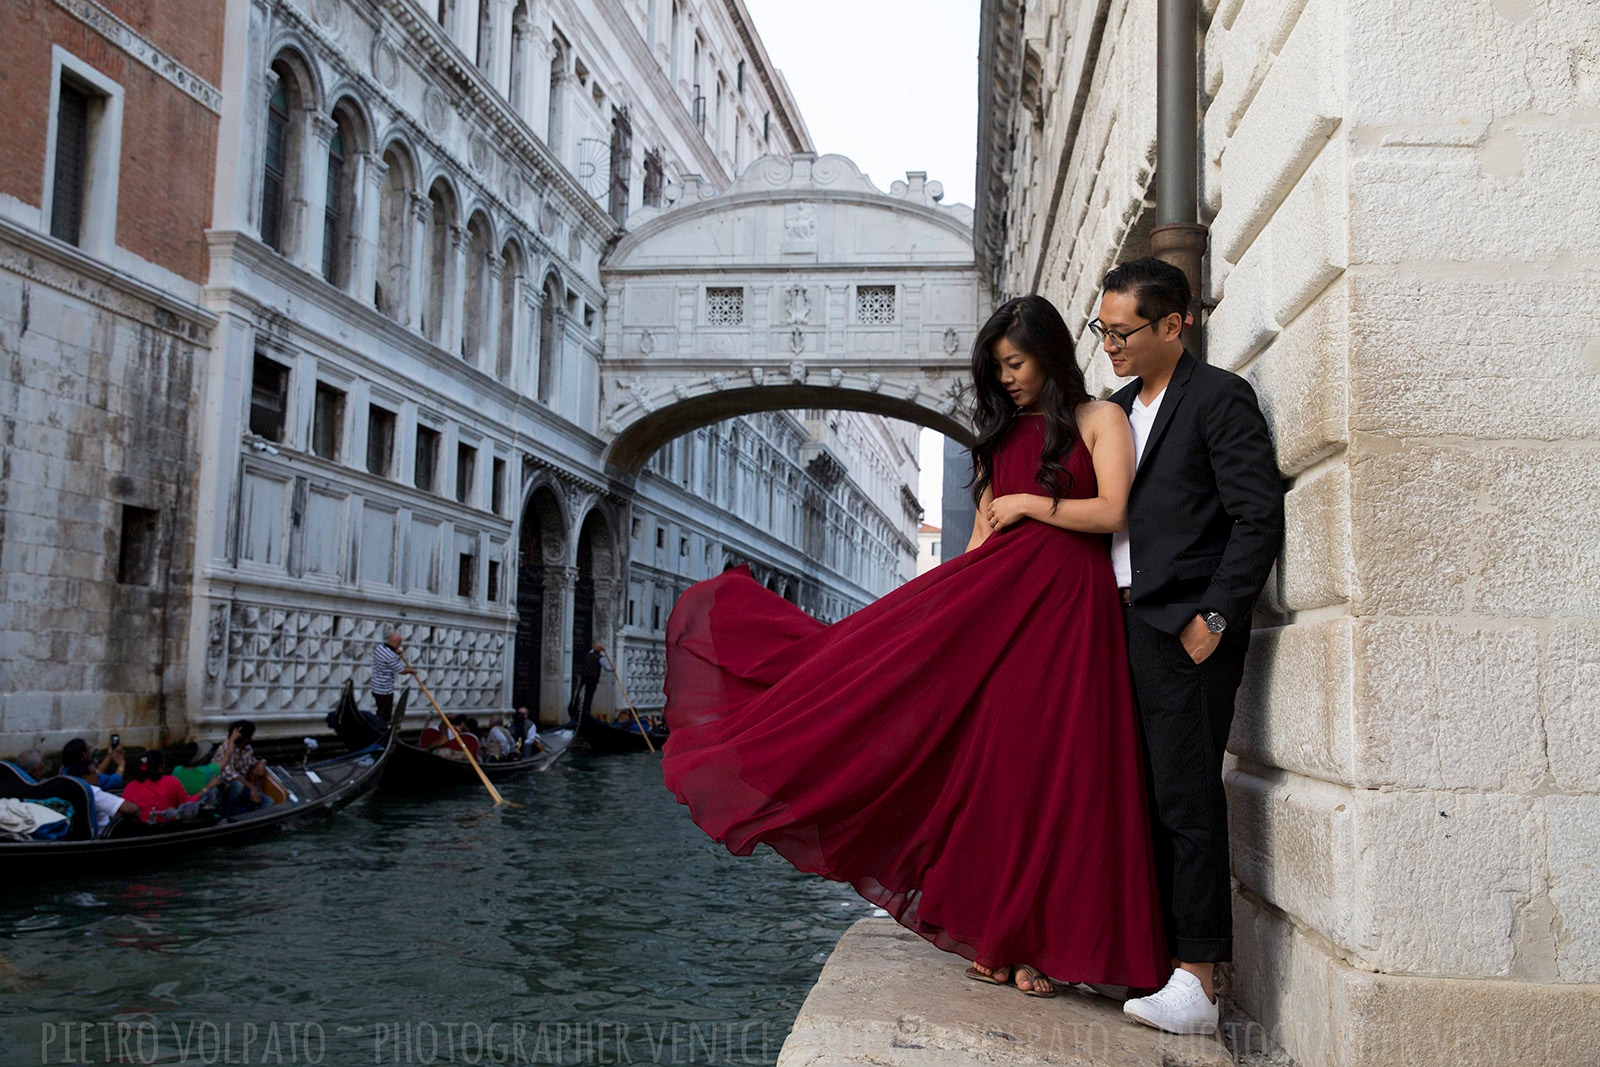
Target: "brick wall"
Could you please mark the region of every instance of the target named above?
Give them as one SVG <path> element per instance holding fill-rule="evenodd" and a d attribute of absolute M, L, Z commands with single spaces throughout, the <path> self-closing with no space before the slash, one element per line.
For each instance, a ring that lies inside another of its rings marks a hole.
<path fill-rule="evenodd" d="M 0 94 L 7 104 L 0 112 L 0 192 L 37 208 L 42 200 L 51 92 L 51 45 L 59 45 L 123 87 L 124 96 L 116 243 L 133 254 L 195 282 L 204 282 L 208 265 L 202 231 L 209 225 L 218 116 L 50 0 L 20 0 L 7 6 L 5 33 L 0 34 Z M 189 69 L 214 79 L 220 56 L 221 4 L 156 2 L 119 4 L 143 20 L 133 25 L 176 60 L 200 64 Z"/>

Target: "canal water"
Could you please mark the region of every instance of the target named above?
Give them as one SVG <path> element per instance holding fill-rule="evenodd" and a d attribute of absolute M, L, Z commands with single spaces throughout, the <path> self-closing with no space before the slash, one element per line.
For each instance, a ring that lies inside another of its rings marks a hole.
<path fill-rule="evenodd" d="M 573 754 L 501 789 L 513 806 L 495 808 L 476 786 L 415 798 L 375 793 L 342 810 L 325 826 L 192 856 L 174 868 L 20 887 L 6 878 L 0 930 L 0 1063 L 314 1063 L 337 1064 L 524 1063 L 772 1063 L 828 953 L 848 924 L 874 911 L 847 887 L 799 874 L 769 850 L 735 859 L 703 835 L 662 785 L 659 756 Z"/>

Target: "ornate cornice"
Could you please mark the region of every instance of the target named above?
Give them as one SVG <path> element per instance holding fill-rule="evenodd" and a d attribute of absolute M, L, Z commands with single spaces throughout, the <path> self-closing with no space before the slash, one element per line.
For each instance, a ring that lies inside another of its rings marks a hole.
<path fill-rule="evenodd" d="M 220 116 L 222 108 L 222 91 L 179 62 L 96 0 L 53 0 L 58 6 L 94 30 L 115 46 L 213 113 Z M 220 11 L 215 17 L 222 18 Z"/>

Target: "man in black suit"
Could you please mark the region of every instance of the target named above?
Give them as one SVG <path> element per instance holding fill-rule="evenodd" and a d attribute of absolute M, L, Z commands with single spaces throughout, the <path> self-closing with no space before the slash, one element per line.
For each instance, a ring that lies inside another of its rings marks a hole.
<path fill-rule="evenodd" d="M 1227 816 L 1221 766 L 1248 644 L 1252 609 L 1278 553 L 1283 531 L 1283 493 L 1270 434 L 1250 385 L 1233 373 L 1199 362 L 1183 348 L 1181 333 L 1188 319 L 1190 288 L 1183 271 L 1157 259 L 1141 259 L 1121 265 L 1107 275 L 1098 319 L 1089 323 L 1119 376 L 1138 378 L 1111 398 L 1127 411 L 1135 434 L 1137 465 L 1128 505 L 1128 530 L 1113 537 L 1113 562 L 1124 599 L 1128 652 L 1150 768 L 1153 803 L 1153 837 L 1168 934 L 1179 964 L 1167 986 L 1151 996 L 1127 1001 L 1124 1012 L 1143 1023 L 1176 1033 L 1214 1033 L 1219 1018 L 1213 981 L 1214 964 L 1231 959 L 1232 929 Z"/>

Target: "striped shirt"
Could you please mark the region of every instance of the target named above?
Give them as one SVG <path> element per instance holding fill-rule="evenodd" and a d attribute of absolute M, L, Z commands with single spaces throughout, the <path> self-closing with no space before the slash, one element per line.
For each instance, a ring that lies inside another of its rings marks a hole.
<path fill-rule="evenodd" d="M 394 691 L 396 673 L 401 667 L 400 656 L 386 643 L 380 643 L 374 649 L 372 660 L 370 690 L 374 695 L 391 695 Z"/>

